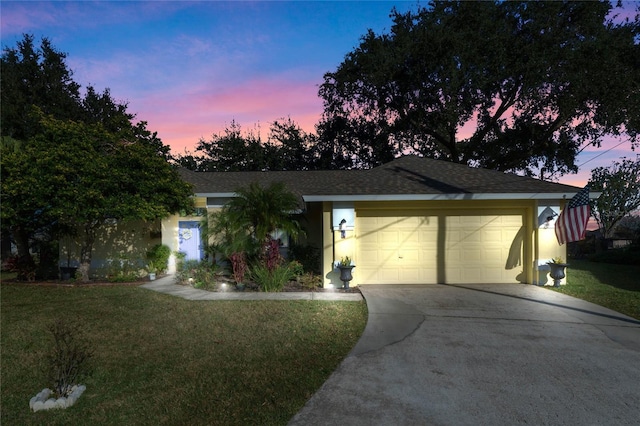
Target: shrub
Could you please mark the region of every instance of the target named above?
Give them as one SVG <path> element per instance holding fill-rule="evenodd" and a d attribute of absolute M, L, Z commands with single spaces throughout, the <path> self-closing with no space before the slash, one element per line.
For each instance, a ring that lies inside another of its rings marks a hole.
<path fill-rule="evenodd" d="M 180 271 L 183 267 L 184 261 L 185 263 L 186 253 L 178 251 L 177 250 L 174 254 L 176 258 L 176 265 L 177 271 Z"/>
<path fill-rule="evenodd" d="M 637 246 L 631 246 L 623 248 L 606 250 L 587 257 L 590 261 L 594 262 L 629 265 L 640 265 L 640 251 Z"/>
<path fill-rule="evenodd" d="M 27 256 L 21 257 L 16 255 L 10 257 L 6 262 L 4 266 L 9 271 L 17 274 L 17 279 L 20 281 L 34 281 L 36 276 L 36 272 L 37 268 L 35 263 L 32 258 Z"/>
<path fill-rule="evenodd" d="M 79 384 L 79 380 L 91 373 L 86 362 L 91 358 L 92 353 L 89 347 L 86 343 L 81 341 L 82 330 L 78 324 L 74 323 L 69 323 L 61 319 L 58 319 L 48 328 L 53 337 L 53 344 L 49 352 L 46 356 L 47 364 L 47 376 L 58 398 L 68 396 L 73 386 Z"/>
<path fill-rule="evenodd" d="M 319 249 L 310 245 L 306 245 L 292 244 L 290 248 L 290 255 L 293 260 L 300 262 L 303 266 L 305 271 L 320 274 L 321 258 Z"/>
<path fill-rule="evenodd" d="M 168 261 L 171 254 L 171 250 L 168 246 L 161 244 L 157 244 L 150 249 L 146 254 L 148 266 L 158 271 L 158 273 L 162 273 L 166 271 L 168 266 Z"/>
<path fill-rule="evenodd" d="M 193 285 L 194 288 L 205 289 L 209 289 L 215 287 L 216 281 L 216 276 L 218 272 L 217 265 L 211 263 L 207 261 L 187 260 L 182 263 L 182 267 L 177 271 L 176 278 L 179 284 L 186 285 Z"/>
<path fill-rule="evenodd" d="M 269 270 L 265 265 L 259 265 L 251 268 L 251 275 L 253 279 L 260 287 L 261 291 L 270 292 L 281 292 L 285 285 L 292 277 L 292 273 L 288 265 L 281 265 L 276 267 L 272 270 Z"/>
<path fill-rule="evenodd" d="M 303 275 L 305 271 L 303 265 L 299 261 L 295 260 L 289 263 L 289 267 L 291 271 L 292 276 L 297 279 Z"/>
<path fill-rule="evenodd" d="M 140 266 L 131 259 L 127 257 L 109 261 L 104 269 L 106 278 L 110 282 L 128 282 L 137 281 L 140 277 Z"/>
<path fill-rule="evenodd" d="M 312 291 L 322 286 L 322 277 L 311 272 L 307 272 L 299 276 L 297 279 L 301 286 L 305 289 Z"/>

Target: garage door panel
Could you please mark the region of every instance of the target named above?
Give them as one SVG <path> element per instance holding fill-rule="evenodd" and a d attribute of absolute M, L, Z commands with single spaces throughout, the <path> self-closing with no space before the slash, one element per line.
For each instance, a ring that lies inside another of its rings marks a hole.
<path fill-rule="evenodd" d="M 420 264 L 420 250 L 417 248 L 410 249 L 404 248 L 398 251 L 398 259 L 400 263 L 400 266 L 407 267 L 411 267 Z"/>
<path fill-rule="evenodd" d="M 471 283 L 475 282 L 484 283 L 491 283 L 516 282 L 515 276 L 521 271 L 506 270 L 505 266 L 511 244 L 522 224 L 522 217 L 518 215 L 481 215 L 479 216 L 462 216 L 454 218 L 447 218 L 447 228 L 459 227 L 459 230 L 450 234 L 451 237 L 456 237 L 462 234 L 465 239 L 448 238 L 446 247 L 445 274 L 447 282 Z"/>
<path fill-rule="evenodd" d="M 461 256 L 460 257 L 462 262 L 467 263 L 472 263 L 479 264 L 483 263 L 484 256 L 482 250 L 480 250 L 476 249 L 464 249 L 460 251 Z"/>
<path fill-rule="evenodd" d="M 481 234 L 483 237 L 483 241 L 489 242 L 496 241 L 501 241 L 504 237 L 505 231 L 501 229 L 493 230 L 490 229 L 485 231 L 485 232 Z"/>
<path fill-rule="evenodd" d="M 399 236 L 397 232 L 390 231 L 386 230 L 382 231 L 378 234 L 380 244 L 392 244 L 395 248 L 399 242 Z"/>
<path fill-rule="evenodd" d="M 380 281 L 390 283 L 397 282 L 400 278 L 399 270 L 395 269 L 394 270 L 388 269 L 384 269 L 379 272 L 379 279 Z"/>
<path fill-rule="evenodd" d="M 381 260 L 381 259 L 377 250 L 367 250 L 361 249 L 361 257 L 364 259 L 368 259 L 369 262 L 373 264 L 380 264 Z"/>
<path fill-rule="evenodd" d="M 400 282 L 405 283 L 416 283 L 420 282 L 421 278 L 420 269 L 418 268 L 400 268 Z"/>
<path fill-rule="evenodd" d="M 505 270 L 506 261 L 513 240 L 522 225 L 522 214 L 496 215 L 457 215 L 450 213 L 441 217 L 424 213 L 407 216 L 385 216 L 375 217 L 375 211 L 358 216 L 357 231 L 358 265 L 362 283 L 407 283 L 435 283 L 442 278 L 447 283 L 490 283 L 517 282 L 516 277 L 523 269 Z M 443 271 L 438 274 L 438 260 L 444 265 Z M 439 247 L 444 252 L 438 257 Z M 439 243 L 438 238 L 443 236 L 444 240 Z"/>
<path fill-rule="evenodd" d="M 437 250 L 436 244 L 437 230 L 437 219 L 422 215 L 413 216 L 359 216 L 357 226 L 357 244 L 359 248 L 358 267 L 363 266 L 359 272 L 363 283 L 416 283 L 435 282 L 435 261 Z M 384 235 L 383 239 L 376 237 L 376 235 Z"/>

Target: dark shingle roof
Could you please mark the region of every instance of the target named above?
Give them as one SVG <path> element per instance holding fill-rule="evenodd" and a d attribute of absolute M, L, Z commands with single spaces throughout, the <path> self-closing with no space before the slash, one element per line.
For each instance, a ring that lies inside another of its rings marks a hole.
<path fill-rule="evenodd" d="M 275 182 L 283 182 L 290 190 L 306 199 L 330 199 L 341 196 L 385 196 L 414 195 L 419 196 L 464 195 L 493 194 L 528 195 L 528 199 L 533 194 L 568 196 L 575 194 L 580 188 L 487 169 L 474 168 L 459 164 L 414 156 L 404 156 L 378 167 L 368 170 L 328 171 L 278 171 L 256 172 L 194 172 L 183 169 L 180 171 L 183 179 L 194 185 L 196 194 L 229 194 L 255 181 L 265 185 Z"/>

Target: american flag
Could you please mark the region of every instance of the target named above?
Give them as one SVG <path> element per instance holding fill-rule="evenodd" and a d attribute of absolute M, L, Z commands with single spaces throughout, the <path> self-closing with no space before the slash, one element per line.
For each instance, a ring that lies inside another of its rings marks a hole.
<path fill-rule="evenodd" d="M 590 216 L 589 195 L 589 187 L 586 186 L 572 198 L 568 204 L 561 212 L 556 222 L 555 229 L 556 236 L 559 244 L 562 245 L 569 242 L 579 241 L 585 238 L 587 224 Z"/>

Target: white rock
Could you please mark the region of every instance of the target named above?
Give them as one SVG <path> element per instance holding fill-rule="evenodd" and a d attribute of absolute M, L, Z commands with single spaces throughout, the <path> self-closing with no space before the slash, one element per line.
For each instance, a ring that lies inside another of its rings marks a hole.
<path fill-rule="evenodd" d="M 31 398 L 29 403 L 30 407 L 34 412 L 42 410 L 47 410 L 57 408 L 66 408 L 72 406 L 86 389 L 86 386 L 82 385 L 75 385 L 69 389 L 70 396 L 66 397 L 63 397 L 56 399 L 50 397 L 52 393 L 51 389 L 46 388 L 39 392 L 35 397 Z"/>
<path fill-rule="evenodd" d="M 85 390 L 86 388 L 86 386 L 80 385 L 82 386 L 78 386 L 71 394 L 73 396 L 77 399 L 80 397 Z"/>
<path fill-rule="evenodd" d="M 46 388 L 45 388 L 37 394 L 37 398 L 43 401 L 45 401 L 48 399 L 52 392 L 50 389 Z"/>
<path fill-rule="evenodd" d="M 61 397 L 55 401 L 56 408 L 66 408 L 67 406 L 67 400 L 65 397 Z"/>

